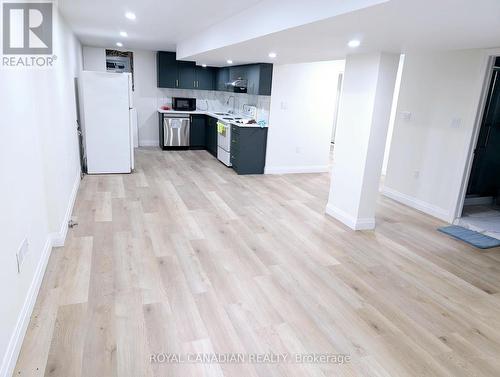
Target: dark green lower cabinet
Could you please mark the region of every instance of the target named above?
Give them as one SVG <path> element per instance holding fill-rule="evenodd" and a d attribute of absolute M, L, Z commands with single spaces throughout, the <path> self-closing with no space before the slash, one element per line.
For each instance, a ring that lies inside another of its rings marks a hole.
<path fill-rule="evenodd" d="M 265 165 L 267 140 L 267 128 L 247 127 L 249 128 L 235 126 L 233 125 L 231 129 L 231 163 L 233 168 L 239 175 L 252 174 L 263 174 Z"/>
<path fill-rule="evenodd" d="M 205 148 L 206 130 L 206 115 L 191 115 L 190 136 L 190 147 L 194 149 L 198 148 L 203 149 Z"/>
<path fill-rule="evenodd" d="M 217 119 L 212 117 L 207 117 L 207 124 L 205 136 L 205 146 L 208 152 L 212 154 L 213 156 L 217 157 Z"/>

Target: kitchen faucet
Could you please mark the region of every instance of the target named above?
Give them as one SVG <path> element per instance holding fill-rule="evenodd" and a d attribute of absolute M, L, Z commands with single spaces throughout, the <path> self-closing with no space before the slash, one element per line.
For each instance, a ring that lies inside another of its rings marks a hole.
<path fill-rule="evenodd" d="M 229 99 L 227 99 L 225 104 L 228 105 L 229 105 L 229 103 L 232 97 L 233 101 L 233 105 L 232 110 L 228 110 L 228 113 L 233 114 L 234 114 L 235 110 L 235 97 L 232 95 L 227 98 Z"/>

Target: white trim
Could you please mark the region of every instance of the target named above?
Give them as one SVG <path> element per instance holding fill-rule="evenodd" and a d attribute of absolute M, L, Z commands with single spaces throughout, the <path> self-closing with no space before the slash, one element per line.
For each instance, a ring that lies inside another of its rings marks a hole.
<path fill-rule="evenodd" d="M 328 172 L 330 169 L 329 165 L 314 165 L 310 166 L 279 166 L 265 167 L 264 174 L 290 174 L 311 173 L 321 173 Z"/>
<path fill-rule="evenodd" d="M 465 200 L 468 183 L 472 168 L 474 157 L 474 150 L 478 140 L 486 102 L 491 78 L 491 71 L 494 64 L 495 57 L 500 55 L 500 49 L 491 49 L 486 51 L 481 71 L 483 75 L 481 81 L 478 86 L 476 98 L 477 98 L 476 113 L 473 129 L 471 133 L 469 141 L 464 152 L 466 156 L 465 165 L 463 170 L 461 183 L 454 208 L 451 222 L 461 217 Z"/>
<path fill-rule="evenodd" d="M 375 228 L 375 218 L 356 218 L 352 216 L 344 211 L 330 204 L 328 204 L 325 210 L 326 214 L 338 220 L 346 225 L 350 228 L 354 230 L 371 230 Z"/>
<path fill-rule="evenodd" d="M 70 196 L 66 212 L 59 232 L 50 233 L 47 238 L 42 254 L 34 275 L 24 303 L 5 353 L 0 370 L 0 377 L 9 377 L 13 375 L 19 354 L 31 317 L 33 310 L 48 262 L 51 253 L 52 247 L 64 246 L 65 241 L 68 228 L 68 223 L 71 217 L 74 205 L 81 180 L 80 169 L 78 169 Z"/>
<path fill-rule="evenodd" d="M 65 241 L 68 229 L 68 223 L 71 219 L 71 217 L 78 190 L 81 180 L 81 172 L 79 168 L 76 176 L 73 187 L 68 204 L 65 215 L 62 222 L 59 232 L 55 232 L 50 235 L 52 239 L 52 247 L 60 247 L 64 246 Z"/>
<path fill-rule="evenodd" d="M 141 140 L 143 139 L 139 140 L 139 147 L 158 147 L 159 145 L 159 141 L 157 140 Z"/>
<path fill-rule="evenodd" d="M 52 246 L 52 237 L 49 235 L 44 246 L 43 252 L 37 267 L 29 289 L 22 309 L 19 315 L 14 331 L 8 344 L 0 370 L 0 377 L 9 377 L 13 375 L 14 371 L 27 328 L 29 324 L 33 310 L 43 278 L 51 252 Z"/>
<path fill-rule="evenodd" d="M 384 186 L 382 190 L 382 194 L 387 197 L 403 204 L 407 206 L 418 210 L 432 216 L 447 222 L 452 223 L 454 219 L 447 210 L 410 196 L 402 193 L 386 186 Z"/>

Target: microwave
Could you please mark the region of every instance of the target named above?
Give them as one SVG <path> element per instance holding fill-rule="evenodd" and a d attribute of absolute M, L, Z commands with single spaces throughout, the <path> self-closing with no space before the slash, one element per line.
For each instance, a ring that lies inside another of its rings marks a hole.
<path fill-rule="evenodd" d="M 172 106 L 173 110 L 180 111 L 195 111 L 196 109 L 196 98 L 189 98 L 173 97 L 172 100 Z"/>

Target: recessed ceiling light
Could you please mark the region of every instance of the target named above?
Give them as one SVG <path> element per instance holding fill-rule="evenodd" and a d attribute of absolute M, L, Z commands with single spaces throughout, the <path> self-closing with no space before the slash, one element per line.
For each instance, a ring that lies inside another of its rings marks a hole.
<path fill-rule="evenodd" d="M 203 68 L 207 67 L 207 64 L 202 64 L 202 67 L 205 67 Z"/>
<path fill-rule="evenodd" d="M 126 33 L 128 32 L 122 31 L 119 33 L 121 35 L 119 36 L 126 37 L 129 35 Z"/>
<path fill-rule="evenodd" d="M 118 43 L 117 41 L 116 46 L 121 47 L 123 46 L 123 43 L 119 42 Z"/>
<path fill-rule="evenodd" d="M 278 55 L 274 52 L 271 52 L 268 54 L 269 58 L 276 58 L 277 56 Z"/>
<path fill-rule="evenodd" d="M 125 17 L 131 20 L 135 20 L 136 19 L 136 15 L 132 12 L 126 12 L 125 15 Z"/>
<path fill-rule="evenodd" d="M 348 46 L 352 48 L 355 48 L 360 46 L 360 41 L 358 40 L 352 40 L 348 42 Z"/>
<path fill-rule="evenodd" d="M 231 60 L 227 60 L 227 64 L 233 64 L 233 61 Z"/>

